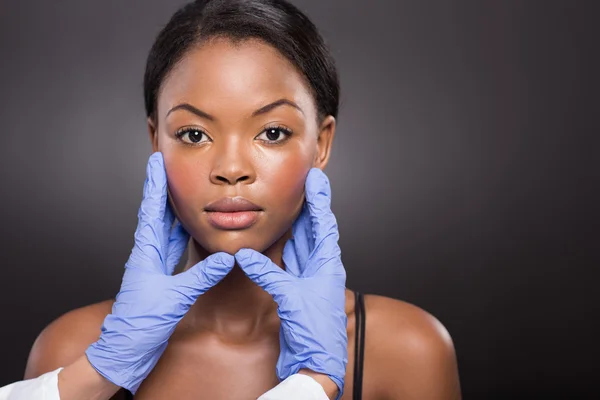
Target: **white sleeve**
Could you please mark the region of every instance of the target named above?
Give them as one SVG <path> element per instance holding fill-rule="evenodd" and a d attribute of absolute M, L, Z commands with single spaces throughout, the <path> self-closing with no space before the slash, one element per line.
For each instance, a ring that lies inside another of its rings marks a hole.
<path fill-rule="evenodd" d="M 16 382 L 0 388 L 0 400 L 60 400 L 58 385 L 58 374 L 64 368 L 60 368 L 42 375 L 37 378 Z"/>
<path fill-rule="evenodd" d="M 257 400 L 330 400 L 326 393 L 321 384 L 311 377 L 304 374 L 292 374 L 272 389 L 260 396 Z"/>

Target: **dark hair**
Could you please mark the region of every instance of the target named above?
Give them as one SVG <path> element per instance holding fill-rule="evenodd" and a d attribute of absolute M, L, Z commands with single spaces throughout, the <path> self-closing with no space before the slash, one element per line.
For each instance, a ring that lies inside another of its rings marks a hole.
<path fill-rule="evenodd" d="M 157 97 L 162 83 L 169 72 L 184 56 L 189 49 L 202 44 L 211 38 L 220 37 L 229 38 L 235 43 L 252 38 L 261 39 L 276 48 L 297 67 L 309 84 L 316 103 L 319 122 L 328 114 L 337 118 L 339 103 L 339 81 L 334 60 L 317 29 L 304 13 L 285 0 L 196 0 L 181 7 L 159 33 L 149 53 L 144 78 L 144 94 L 146 114 L 156 122 Z"/>

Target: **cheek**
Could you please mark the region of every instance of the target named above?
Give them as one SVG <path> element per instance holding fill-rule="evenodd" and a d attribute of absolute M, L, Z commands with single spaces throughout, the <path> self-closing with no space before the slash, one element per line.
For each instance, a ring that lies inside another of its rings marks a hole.
<path fill-rule="evenodd" d="M 262 187 L 268 188 L 269 194 L 269 202 L 272 206 L 272 210 L 280 218 L 286 221 L 293 220 L 296 213 L 300 211 L 304 199 L 305 181 L 306 177 L 312 165 L 310 156 L 301 152 L 294 152 L 288 154 L 280 160 L 274 163 L 272 159 L 269 168 L 264 169 L 261 174 Z"/>
<path fill-rule="evenodd" d="M 165 165 L 171 202 L 174 207 L 178 219 L 184 221 L 188 219 L 189 215 L 194 213 L 196 209 L 203 207 L 202 189 L 208 181 L 208 167 L 199 162 L 197 157 L 187 157 L 179 155 L 171 157 L 169 153 L 164 153 Z"/>
<path fill-rule="evenodd" d="M 273 188 L 278 195 L 289 201 L 297 199 L 303 196 L 305 185 L 305 180 L 311 165 L 307 165 L 306 161 L 301 159 L 296 160 L 290 160 L 282 165 L 284 169 L 273 174 L 269 179 L 268 185 Z"/>

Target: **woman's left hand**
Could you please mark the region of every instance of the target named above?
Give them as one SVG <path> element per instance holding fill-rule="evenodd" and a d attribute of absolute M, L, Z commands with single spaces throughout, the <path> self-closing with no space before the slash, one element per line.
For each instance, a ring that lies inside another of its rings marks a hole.
<path fill-rule="evenodd" d="M 342 397 L 347 360 L 347 318 L 345 310 L 345 293 L 346 273 L 341 260 L 341 253 L 338 243 L 339 235 L 335 217 L 330 208 L 331 190 L 327 176 L 319 168 L 311 168 L 305 183 L 306 201 L 300 214 L 293 226 L 293 236 L 285 245 L 283 253 L 284 270 L 262 254 L 252 249 L 241 249 L 235 254 L 236 261 L 252 280 L 273 296 L 278 305 L 278 314 L 281 320 L 280 339 L 280 354 L 276 368 L 277 376 L 282 380 L 304 368 L 328 375 L 339 388 L 337 399 Z"/>

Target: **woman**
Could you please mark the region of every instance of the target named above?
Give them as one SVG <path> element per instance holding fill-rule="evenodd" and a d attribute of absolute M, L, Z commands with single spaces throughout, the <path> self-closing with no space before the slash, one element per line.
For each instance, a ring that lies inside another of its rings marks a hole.
<path fill-rule="evenodd" d="M 188 399 L 256 398 L 278 384 L 291 359 L 300 360 L 289 341 L 303 335 L 305 350 L 328 355 L 310 369 L 303 364 L 302 372 L 316 379 L 333 399 L 343 391 L 342 399 L 460 399 L 459 381 L 453 344 L 445 328 L 432 316 L 418 307 L 394 299 L 342 290 L 342 318 L 338 318 L 339 302 L 327 300 L 296 313 L 279 291 L 282 285 L 273 266 L 288 270 L 295 259 L 301 269 L 309 262 L 305 255 L 284 253 L 285 245 L 295 239 L 306 208 L 308 178 L 327 166 L 336 127 L 339 97 L 338 79 L 334 62 L 315 26 L 296 8 L 283 0 L 217 0 L 192 2 L 178 10 L 157 37 L 148 57 L 144 82 L 145 107 L 153 153 L 160 154 L 169 206 L 184 232 L 189 235 L 188 256 L 182 275 L 223 254 L 234 255 L 220 275 L 190 301 L 168 340 L 168 347 L 153 350 L 153 362 L 141 358 L 134 364 L 147 363 L 137 382 L 128 382 L 137 399 Z M 98 342 L 119 341 L 109 335 L 114 319 L 127 306 L 128 271 L 116 302 L 112 299 L 68 312 L 43 329 L 30 352 L 25 378 L 32 378 L 82 359 L 84 355 L 96 366 L 102 363 Z M 262 275 L 253 274 L 251 263 L 272 268 Z M 253 249 L 252 262 L 239 256 L 241 249 Z M 131 398 L 131 393 L 121 389 L 112 399 Z M 336 370 L 342 366 L 342 374 L 330 373 L 324 365 Z M 313 316 L 333 316 L 312 322 Z M 334 237 L 335 223 L 327 228 Z M 340 320 L 345 331 L 339 335 Z M 309 285 L 304 292 L 314 291 Z"/>

